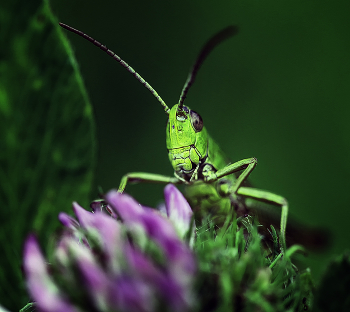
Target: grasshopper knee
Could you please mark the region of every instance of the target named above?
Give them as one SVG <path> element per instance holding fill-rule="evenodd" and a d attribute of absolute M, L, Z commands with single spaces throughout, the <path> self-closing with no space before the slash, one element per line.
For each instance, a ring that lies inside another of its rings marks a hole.
<path fill-rule="evenodd" d="M 254 167 L 253 168 L 257 165 L 258 161 L 257 158 L 253 157 L 254 158 L 251 158 L 250 166 Z"/>

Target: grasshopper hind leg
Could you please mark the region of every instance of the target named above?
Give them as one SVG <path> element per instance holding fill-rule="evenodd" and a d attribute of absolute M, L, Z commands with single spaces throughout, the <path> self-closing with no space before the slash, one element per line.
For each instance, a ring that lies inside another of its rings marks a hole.
<path fill-rule="evenodd" d="M 237 190 L 237 194 L 240 196 L 251 198 L 259 201 L 266 202 L 276 205 L 281 206 L 280 233 L 280 241 L 281 247 L 283 254 L 286 250 L 286 229 L 288 213 L 288 204 L 287 200 L 283 197 L 267 191 L 262 190 L 249 187 L 241 187 Z"/>

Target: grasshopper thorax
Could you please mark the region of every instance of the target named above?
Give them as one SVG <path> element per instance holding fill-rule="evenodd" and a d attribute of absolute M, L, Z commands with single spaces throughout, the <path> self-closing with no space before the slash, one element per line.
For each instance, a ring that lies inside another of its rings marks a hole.
<path fill-rule="evenodd" d="M 166 132 L 166 142 L 169 155 L 169 159 L 176 173 L 186 180 L 190 179 L 194 171 L 205 159 L 207 157 L 208 143 L 207 131 L 203 125 L 203 121 L 200 115 L 186 106 L 180 106 L 177 104 L 170 109 Z"/>

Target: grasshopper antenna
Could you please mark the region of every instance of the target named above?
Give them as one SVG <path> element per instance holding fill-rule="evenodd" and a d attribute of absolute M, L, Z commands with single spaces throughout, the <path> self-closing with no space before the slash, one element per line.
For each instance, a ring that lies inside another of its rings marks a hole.
<path fill-rule="evenodd" d="M 105 52 L 120 64 L 129 72 L 145 87 L 153 94 L 163 107 L 166 114 L 169 115 L 170 110 L 169 108 L 163 100 L 158 94 L 152 87 L 152 86 L 145 81 L 133 68 L 124 61 L 116 54 L 105 46 L 93 38 L 84 33 L 83 32 L 63 23 L 60 22 L 59 25 L 63 28 L 80 36 L 89 41 L 99 48 L 103 51 Z"/>
<path fill-rule="evenodd" d="M 182 90 L 181 95 L 179 101 L 178 110 L 181 111 L 183 106 L 184 101 L 187 95 L 189 89 L 194 82 L 198 71 L 207 57 L 215 47 L 225 40 L 235 35 L 238 31 L 238 26 L 232 25 L 225 28 L 217 33 L 211 38 L 208 41 L 203 47 L 200 52 L 196 60 L 196 61 L 191 70 L 184 86 Z"/>

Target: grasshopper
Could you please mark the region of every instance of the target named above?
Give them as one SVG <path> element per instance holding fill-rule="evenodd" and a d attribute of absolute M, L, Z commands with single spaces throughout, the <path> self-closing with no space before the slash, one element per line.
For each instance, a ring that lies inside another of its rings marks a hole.
<path fill-rule="evenodd" d="M 202 48 L 182 90 L 179 101 L 170 109 L 154 89 L 130 66 L 111 50 L 86 34 L 60 22 L 60 26 L 88 40 L 105 52 L 118 62 L 151 92 L 162 106 L 168 118 L 166 129 L 166 143 L 170 162 L 174 170 L 174 176 L 166 176 L 152 173 L 138 172 L 127 173 L 122 178 L 118 190 L 123 193 L 127 184 L 131 182 L 167 183 L 185 184 L 185 195 L 199 220 L 209 212 L 216 219 L 215 223 L 220 225 L 232 208 L 239 214 L 245 214 L 248 208 L 253 208 L 257 201 L 267 202 L 281 207 L 280 232 L 280 242 L 282 251 L 286 250 L 285 236 L 288 212 L 288 204 L 285 198 L 270 192 L 247 186 L 246 180 L 257 164 L 257 159 L 253 157 L 230 163 L 226 159 L 224 153 L 210 136 L 204 126 L 202 117 L 195 111 L 184 105 L 184 101 L 191 86 L 194 82 L 198 71 L 206 58 L 217 45 L 236 34 L 238 30 L 237 26 L 230 26 L 215 34 Z"/>

